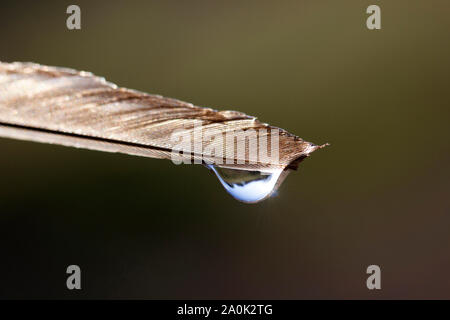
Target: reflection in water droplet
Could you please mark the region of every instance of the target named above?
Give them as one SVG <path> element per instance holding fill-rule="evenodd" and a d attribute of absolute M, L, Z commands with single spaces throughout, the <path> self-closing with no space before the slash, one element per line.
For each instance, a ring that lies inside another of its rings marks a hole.
<path fill-rule="evenodd" d="M 252 203 L 258 202 L 270 196 L 278 187 L 285 176 L 286 171 L 278 170 L 271 172 L 252 171 L 224 168 L 211 165 L 206 166 L 214 172 L 223 186 L 234 198 L 243 202 Z"/>

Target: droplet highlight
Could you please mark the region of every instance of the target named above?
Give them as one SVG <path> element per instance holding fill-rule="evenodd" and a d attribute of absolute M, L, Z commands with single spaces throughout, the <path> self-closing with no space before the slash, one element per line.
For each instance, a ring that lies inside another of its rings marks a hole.
<path fill-rule="evenodd" d="M 254 171 L 225 168 L 212 165 L 207 165 L 207 167 L 215 173 L 220 182 L 229 194 L 233 196 L 237 200 L 248 203 L 255 203 L 263 200 L 269 197 L 277 189 L 285 175 L 285 171 L 281 169 L 270 172 Z"/>

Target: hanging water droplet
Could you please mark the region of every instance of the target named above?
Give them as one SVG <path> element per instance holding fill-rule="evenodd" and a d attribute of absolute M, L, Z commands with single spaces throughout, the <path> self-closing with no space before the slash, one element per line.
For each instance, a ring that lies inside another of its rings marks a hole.
<path fill-rule="evenodd" d="M 230 195 L 231 194 L 235 199 L 243 202 L 252 203 L 258 202 L 270 196 L 278 188 L 288 171 L 284 171 L 281 169 L 270 172 L 254 171 L 242 170 L 226 168 L 210 165 L 206 166 L 215 173 L 221 183 Z"/>

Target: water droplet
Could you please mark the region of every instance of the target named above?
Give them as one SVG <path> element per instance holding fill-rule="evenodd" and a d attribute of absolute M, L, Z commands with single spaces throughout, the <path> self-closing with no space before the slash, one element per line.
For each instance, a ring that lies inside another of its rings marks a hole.
<path fill-rule="evenodd" d="M 235 199 L 243 202 L 252 203 L 258 202 L 270 196 L 278 187 L 288 172 L 280 169 L 270 172 L 254 171 L 225 168 L 211 165 L 206 166 L 215 173 L 221 183 L 230 195 L 231 194 Z"/>

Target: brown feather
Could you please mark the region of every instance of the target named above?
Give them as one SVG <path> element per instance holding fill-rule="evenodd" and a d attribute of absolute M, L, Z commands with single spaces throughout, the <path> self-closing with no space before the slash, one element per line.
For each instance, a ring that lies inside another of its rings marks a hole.
<path fill-rule="evenodd" d="M 195 125 L 201 122 L 204 134 L 214 129 L 224 132 L 235 130 L 262 129 L 269 129 L 269 137 L 271 127 L 246 114 L 235 111 L 218 111 L 208 108 L 198 107 L 186 102 L 118 87 L 91 73 L 30 63 L 0 63 L 0 136 L 112 152 L 118 152 L 155 158 L 170 159 L 172 151 L 176 145 L 169 137 L 176 129 L 193 130 Z M 234 164 L 224 166 L 248 170 L 284 168 L 290 165 L 295 168 L 297 159 L 301 159 L 320 147 L 305 141 L 279 128 L 279 163 Z M 194 154 L 192 158 L 201 158 L 204 154 Z M 225 157 L 231 156 L 225 148 Z"/>

